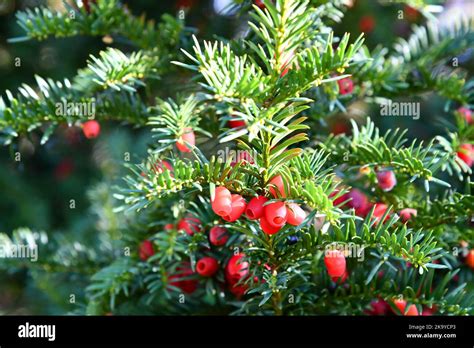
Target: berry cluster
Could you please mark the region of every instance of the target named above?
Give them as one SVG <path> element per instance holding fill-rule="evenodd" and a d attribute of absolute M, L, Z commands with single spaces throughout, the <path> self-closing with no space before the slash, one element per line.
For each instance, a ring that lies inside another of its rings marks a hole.
<path fill-rule="evenodd" d="M 182 262 L 176 269 L 175 273 L 169 276 L 169 285 L 180 289 L 183 293 L 190 294 L 194 292 L 198 287 L 199 279 L 196 275 L 206 278 L 215 277 L 220 268 L 219 261 L 215 257 L 205 256 L 197 260 L 194 272 L 189 262 Z M 249 273 L 248 266 L 248 262 L 241 260 L 246 256 L 240 253 L 231 256 L 224 269 L 225 279 L 229 287 L 229 291 L 238 297 L 242 297 L 249 286 L 240 283 L 247 278 Z M 180 230 L 191 236 L 204 231 L 200 220 L 191 215 L 187 215 L 178 221 L 177 225 L 171 224 L 167 224 L 163 227 L 165 231 L 176 229 Z M 226 228 L 219 226 L 213 226 L 209 231 L 209 243 L 217 248 L 225 245 L 229 239 L 229 235 Z M 145 240 L 139 244 L 138 255 L 142 261 L 146 261 L 155 254 L 155 250 L 153 242 L 149 240 Z"/>
<path fill-rule="evenodd" d="M 276 233 L 287 224 L 297 226 L 301 224 L 306 217 L 306 213 L 297 203 L 288 203 L 278 200 L 271 200 L 264 196 L 259 196 L 251 198 L 248 204 L 242 196 L 238 194 L 232 194 L 228 189 L 223 186 L 219 186 L 215 190 L 214 196 L 211 200 L 212 210 L 225 221 L 234 222 L 240 218 L 244 212 L 246 217 L 250 220 L 258 220 L 260 227 L 264 233 L 271 235 Z M 269 192 L 275 197 L 279 195 L 284 198 L 286 196 L 282 177 L 279 175 L 270 180 L 270 185 Z"/>

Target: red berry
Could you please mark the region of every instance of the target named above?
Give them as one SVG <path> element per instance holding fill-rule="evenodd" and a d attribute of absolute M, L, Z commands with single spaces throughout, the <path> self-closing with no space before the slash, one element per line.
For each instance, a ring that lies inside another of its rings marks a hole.
<path fill-rule="evenodd" d="M 188 235 L 192 235 L 201 231 L 201 221 L 198 219 L 194 217 L 188 215 L 188 216 L 181 219 L 178 223 L 178 230 L 184 230 Z"/>
<path fill-rule="evenodd" d="M 369 15 L 362 17 L 359 22 L 359 27 L 361 31 L 365 33 L 369 33 L 372 32 L 375 26 L 375 21 L 373 17 Z"/>
<path fill-rule="evenodd" d="M 303 222 L 306 217 L 306 213 L 298 204 L 294 203 L 290 203 L 288 204 L 287 205 L 287 222 L 292 225 L 297 226 L 299 225 Z"/>
<path fill-rule="evenodd" d="M 346 271 L 346 260 L 343 252 L 336 250 L 330 250 L 325 253 L 324 261 L 327 271 L 330 277 L 334 277 L 338 278 L 344 275 Z"/>
<path fill-rule="evenodd" d="M 266 8 L 265 7 L 265 3 L 264 5 L 263 0 L 255 0 L 255 5 L 262 9 Z"/>
<path fill-rule="evenodd" d="M 281 197 L 285 198 L 286 196 L 286 190 L 287 192 L 286 186 L 281 175 L 275 175 L 269 182 L 269 190 L 275 199 L 276 198 L 278 197 L 277 192 Z"/>
<path fill-rule="evenodd" d="M 272 226 L 276 228 L 280 228 L 286 224 L 287 218 L 287 209 L 284 202 L 275 202 L 269 204 L 264 207 L 264 215 L 267 222 Z"/>
<path fill-rule="evenodd" d="M 411 6 L 407 5 L 405 5 L 404 10 L 405 15 L 406 15 L 408 20 L 413 21 L 415 21 L 418 17 L 419 13 L 417 9 Z"/>
<path fill-rule="evenodd" d="M 346 193 L 344 194 L 343 194 L 333 200 L 333 206 L 338 206 L 342 203 L 348 200 L 348 194 Z M 329 196 L 329 198 L 332 198 L 338 195 L 340 191 L 339 189 L 335 189 Z"/>
<path fill-rule="evenodd" d="M 433 316 L 435 314 L 436 310 L 437 309 L 433 308 L 425 307 L 424 309 L 423 307 L 422 314 L 420 315 L 425 316 Z"/>
<path fill-rule="evenodd" d="M 180 288 L 184 293 L 190 294 L 194 292 L 197 288 L 198 282 L 196 279 L 186 279 L 194 274 L 188 262 L 186 262 L 181 266 L 176 269 L 177 273 L 169 277 L 170 285 Z"/>
<path fill-rule="evenodd" d="M 342 95 L 351 94 L 353 91 L 353 87 L 354 85 L 352 79 L 351 79 L 348 77 L 338 80 L 337 81 L 340 95 Z"/>
<path fill-rule="evenodd" d="M 268 198 L 267 198 L 263 196 L 259 196 L 251 199 L 248 204 L 245 212 L 247 217 L 251 220 L 255 220 L 260 218 L 263 214 L 264 210 L 264 203 L 268 201 Z"/>
<path fill-rule="evenodd" d="M 159 160 L 154 166 L 154 171 L 159 174 L 163 173 L 164 171 L 169 170 L 170 172 L 174 170 L 173 169 L 172 164 L 165 160 Z"/>
<path fill-rule="evenodd" d="M 347 280 L 348 276 L 348 272 L 346 271 L 345 271 L 342 276 L 338 276 L 331 277 L 332 281 L 339 284 L 343 283 Z"/>
<path fill-rule="evenodd" d="M 219 246 L 225 245 L 229 237 L 227 233 L 227 229 L 219 226 L 215 226 L 211 228 L 209 232 L 209 236 L 210 242 L 212 245 Z"/>
<path fill-rule="evenodd" d="M 381 170 L 376 173 L 378 184 L 381 189 L 386 192 L 390 191 L 393 189 L 397 182 L 396 177 L 394 172 L 390 170 Z"/>
<path fill-rule="evenodd" d="M 375 225 L 377 225 L 380 221 L 382 217 L 385 213 L 387 211 L 388 207 L 386 204 L 380 203 L 376 203 L 375 206 L 373 214 L 373 217 L 375 221 Z M 387 215 L 384 220 L 383 222 L 385 222 L 389 219 L 389 215 Z"/>
<path fill-rule="evenodd" d="M 91 120 L 84 123 L 83 122 L 82 128 L 84 136 L 89 139 L 95 138 L 99 136 L 100 132 L 100 125 L 97 121 L 93 120 Z"/>
<path fill-rule="evenodd" d="M 369 202 L 367 197 L 364 193 L 357 189 L 353 189 L 348 193 L 347 194 L 347 198 L 351 199 L 350 200 L 347 204 L 348 207 L 354 209 L 357 216 L 360 216 L 365 217 L 370 210 L 371 208 L 370 202 Z"/>
<path fill-rule="evenodd" d="M 403 315 L 408 316 L 418 316 L 419 314 L 417 309 L 415 305 L 411 305 L 405 313 L 407 303 L 405 300 L 401 299 L 397 299 L 392 302 L 395 304 L 395 305 Z"/>
<path fill-rule="evenodd" d="M 387 302 L 382 299 L 380 299 L 371 302 L 371 310 L 368 310 L 366 313 L 370 315 L 385 315 L 389 312 L 390 307 Z"/>
<path fill-rule="evenodd" d="M 461 107 L 456 111 L 459 113 L 460 113 L 464 120 L 469 124 L 471 124 L 473 121 L 472 113 L 471 110 L 465 107 Z"/>
<path fill-rule="evenodd" d="M 457 155 L 459 159 L 466 163 L 467 167 L 472 167 L 474 163 L 474 146 L 466 143 L 467 144 L 462 144 L 459 148 Z"/>
<path fill-rule="evenodd" d="M 228 215 L 224 216 L 222 216 L 223 219 L 229 222 L 233 222 L 240 218 L 240 217 L 243 213 L 245 211 L 246 205 L 245 199 L 241 196 L 237 194 L 232 194 L 231 197 L 232 201 L 231 206 L 231 211 Z"/>
<path fill-rule="evenodd" d="M 471 249 L 466 257 L 465 262 L 470 268 L 474 270 L 474 249 Z"/>
<path fill-rule="evenodd" d="M 199 275 L 206 277 L 210 277 L 214 275 L 217 271 L 219 267 L 216 259 L 211 257 L 203 257 L 197 262 L 196 266 L 196 270 Z"/>
<path fill-rule="evenodd" d="M 220 186 L 215 189 L 214 199 L 211 202 L 212 209 L 217 215 L 222 216 L 227 216 L 231 213 L 232 209 L 232 196 L 229 190 L 223 186 Z"/>
<path fill-rule="evenodd" d="M 195 135 L 193 130 L 191 127 L 188 127 L 184 128 L 183 133 L 178 139 L 176 145 L 179 151 L 187 153 L 192 151 L 192 148 L 195 144 Z"/>
<path fill-rule="evenodd" d="M 230 282 L 234 284 L 243 279 L 247 277 L 249 273 L 249 264 L 247 261 L 243 261 L 245 255 L 241 253 L 233 255 L 229 260 L 226 266 L 225 271 L 226 279 Z"/>
<path fill-rule="evenodd" d="M 152 242 L 148 240 L 146 240 L 142 242 L 139 247 L 139 256 L 142 261 L 146 261 L 149 257 L 153 256 L 155 253 Z"/>
<path fill-rule="evenodd" d="M 64 159 L 58 164 L 54 170 L 54 174 L 57 179 L 59 180 L 63 180 L 70 176 L 74 169 L 74 164 L 72 160 L 68 159 Z"/>
<path fill-rule="evenodd" d="M 336 135 L 341 134 L 350 134 L 351 130 L 351 129 L 347 123 L 343 122 L 337 122 L 332 125 L 330 130 L 332 134 Z M 339 87 L 340 89 L 341 91 L 341 87 Z"/>
<path fill-rule="evenodd" d="M 166 231 L 173 230 L 175 228 L 174 224 L 168 223 L 170 224 L 166 224 L 164 227 L 165 232 Z"/>
<path fill-rule="evenodd" d="M 401 219 L 401 221 L 405 223 L 409 221 L 412 217 L 416 217 L 417 215 L 417 210 L 415 209 L 409 208 L 405 208 L 399 212 L 399 215 Z"/>
<path fill-rule="evenodd" d="M 259 219 L 260 226 L 263 232 L 269 235 L 272 235 L 278 232 L 281 228 L 282 227 L 276 227 L 270 224 L 269 223 L 265 217 L 265 215 L 264 215 Z"/>
<path fill-rule="evenodd" d="M 245 121 L 240 119 L 237 117 L 232 116 L 232 120 L 231 118 L 227 123 L 229 128 L 239 128 L 247 126 Z"/>

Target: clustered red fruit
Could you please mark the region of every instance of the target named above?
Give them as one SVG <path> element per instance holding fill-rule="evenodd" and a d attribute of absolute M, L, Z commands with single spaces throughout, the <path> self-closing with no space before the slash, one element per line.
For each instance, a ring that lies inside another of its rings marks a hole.
<path fill-rule="evenodd" d="M 294 226 L 301 224 L 306 217 L 306 213 L 298 204 L 294 203 L 286 203 L 279 201 L 267 204 L 263 208 L 263 214 L 260 215 L 260 226 L 263 232 L 270 235 L 277 233 L 283 226 L 287 223 Z"/>
<path fill-rule="evenodd" d="M 387 192 L 392 190 L 395 186 L 397 182 L 396 177 L 394 172 L 390 170 L 381 170 L 376 172 L 377 181 L 379 186 L 383 191 Z"/>
<path fill-rule="evenodd" d="M 281 175 L 275 175 L 269 182 L 269 191 L 271 195 L 275 198 L 279 196 L 283 198 L 286 198 L 286 194 L 288 190 L 288 188 L 286 184 L 285 184 Z"/>
<path fill-rule="evenodd" d="M 243 260 L 245 255 L 241 253 L 233 255 L 229 260 L 226 266 L 225 273 L 225 277 L 229 285 L 231 292 L 237 297 L 243 296 L 248 288 L 247 284 L 236 284 L 243 281 L 249 276 L 249 263 Z"/>
<path fill-rule="evenodd" d="M 297 226 L 301 224 L 304 220 L 306 217 L 306 213 L 298 204 L 294 203 L 288 203 L 287 206 L 287 222 L 291 225 Z"/>
<path fill-rule="evenodd" d="M 337 80 L 340 95 L 352 94 L 354 85 L 351 78 L 347 77 L 339 80 Z"/>
<path fill-rule="evenodd" d="M 201 227 L 201 221 L 198 219 L 190 215 L 184 217 L 179 221 L 177 226 L 178 230 L 183 230 L 189 235 L 194 235 L 194 233 L 196 233 L 201 232 L 202 228 Z"/>
<path fill-rule="evenodd" d="M 364 193 L 357 189 L 351 189 L 350 191 L 342 195 L 334 200 L 333 203 L 334 206 L 338 206 L 344 202 L 346 202 L 343 207 L 351 209 L 350 208 L 354 209 L 356 215 L 361 217 L 365 217 L 368 213 L 372 207 L 372 205 L 369 201 L 367 197 Z M 331 194 L 330 197 L 336 196 L 339 191 L 337 190 Z"/>
<path fill-rule="evenodd" d="M 222 186 L 218 186 L 215 191 L 214 197 L 211 201 L 211 205 L 214 212 L 225 220 L 229 222 L 233 222 L 240 218 L 244 211 L 246 207 L 246 203 L 243 197 L 237 194 L 233 194 L 226 188 Z"/>
<path fill-rule="evenodd" d="M 466 122 L 466 123 L 471 124 L 473 121 L 472 113 L 471 110 L 466 107 L 460 107 L 457 111 L 463 118 Z"/>
<path fill-rule="evenodd" d="M 175 274 L 169 277 L 169 284 L 176 287 L 181 289 L 185 294 L 191 294 L 197 289 L 198 281 L 197 279 L 190 279 L 194 273 L 191 268 L 189 262 L 183 262 L 182 265 L 177 268 Z"/>
<path fill-rule="evenodd" d="M 339 281 L 344 282 L 347 277 L 346 265 L 346 261 L 345 256 L 343 252 L 338 250 L 328 250 L 324 257 L 324 261 L 328 274 L 335 282 Z"/>
<path fill-rule="evenodd" d="M 402 315 L 409 316 L 418 316 L 419 314 L 417 307 L 414 304 L 410 305 L 408 309 L 406 309 L 407 303 L 405 300 L 401 299 L 397 299 L 393 300 L 394 305 L 396 306 Z"/>
<path fill-rule="evenodd" d="M 279 201 L 277 202 L 270 203 L 264 207 L 264 214 L 263 218 L 265 218 L 268 223 L 273 227 L 280 229 L 284 225 L 286 224 L 287 220 L 287 210 L 286 206 L 284 202 Z"/>
<path fill-rule="evenodd" d="M 91 120 L 84 123 L 83 122 L 82 128 L 84 136 L 89 139 L 97 138 L 99 136 L 100 132 L 100 124 L 95 120 Z"/>
<path fill-rule="evenodd" d="M 218 262 L 215 258 L 211 257 L 204 257 L 199 260 L 198 261 L 196 265 L 196 270 L 199 275 L 206 277 L 210 277 L 214 275 L 218 270 L 219 267 Z"/>
<path fill-rule="evenodd" d="M 386 212 L 388 210 L 388 206 L 386 204 L 380 203 L 376 203 L 374 206 L 373 216 L 375 224 L 376 226 L 380 222 L 383 216 Z M 387 214 L 383 221 L 384 224 L 390 217 L 390 216 L 391 215 Z"/>
<path fill-rule="evenodd" d="M 180 135 L 177 140 L 176 145 L 178 150 L 182 152 L 187 153 L 191 152 L 195 144 L 195 135 L 193 130 L 191 127 L 187 127 L 183 129 L 183 134 Z"/>
<path fill-rule="evenodd" d="M 261 196 L 252 198 L 248 204 L 243 197 L 237 194 L 232 194 L 226 187 L 220 186 L 215 189 L 214 197 L 211 200 L 211 206 L 214 212 L 228 222 L 233 222 L 240 218 L 243 213 L 251 220 L 259 220 L 260 226 L 263 232 L 270 235 L 276 233 L 287 223 L 297 226 L 306 218 L 306 213 L 298 204 L 294 203 L 285 204 L 285 202 L 279 201 L 267 204 L 268 198 Z M 279 176 L 272 179 L 275 187 L 270 187 L 270 193 L 273 189 L 273 194 L 276 194 L 275 188 L 281 193 L 283 182 Z"/>
<path fill-rule="evenodd" d="M 228 222 L 234 222 L 239 219 L 242 214 L 244 213 L 246 206 L 246 202 L 244 198 L 241 195 L 237 194 L 232 194 L 231 197 L 231 210 L 229 214 L 221 217 Z"/>
<path fill-rule="evenodd" d="M 149 257 L 153 256 L 155 253 L 154 249 L 153 244 L 150 240 L 146 240 L 142 242 L 139 247 L 139 256 L 142 261 L 146 261 Z"/>
<path fill-rule="evenodd" d="M 225 245 L 229 237 L 227 233 L 227 229 L 224 228 L 219 226 L 215 226 L 210 229 L 209 234 L 209 239 L 211 244 L 215 246 L 220 246 Z"/>
<path fill-rule="evenodd" d="M 263 206 L 268 200 L 269 199 L 263 196 L 259 196 L 251 199 L 248 204 L 245 213 L 248 219 L 252 220 L 256 220 L 261 218 L 263 214 L 264 210 L 264 206 Z"/>
<path fill-rule="evenodd" d="M 457 155 L 459 159 L 463 161 L 468 167 L 472 167 L 474 163 L 474 145 L 466 143 L 460 146 L 458 152 L 457 150 Z"/>
<path fill-rule="evenodd" d="M 388 210 L 388 205 L 378 202 L 374 204 L 370 203 L 366 195 L 357 189 L 351 189 L 350 191 L 333 200 L 333 205 L 337 206 L 345 202 L 342 208 L 350 208 L 354 209 L 356 215 L 362 217 L 366 217 L 373 208 L 372 220 L 373 219 L 375 225 L 378 225 L 386 211 Z M 407 214 L 416 216 L 416 210 L 412 209 L 415 211 L 409 210 L 402 210 L 403 214 L 402 220 L 408 216 Z M 339 190 L 335 190 L 329 197 L 334 197 L 338 194 Z M 390 218 L 390 214 L 387 214 L 383 221 L 384 223 Z"/>
<path fill-rule="evenodd" d="M 399 215 L 403 223 L 407 223 L 412 217 L 416 217 L 417 215 L 417 210 L 412 208 L 405 208 L 399 212 Z"/>

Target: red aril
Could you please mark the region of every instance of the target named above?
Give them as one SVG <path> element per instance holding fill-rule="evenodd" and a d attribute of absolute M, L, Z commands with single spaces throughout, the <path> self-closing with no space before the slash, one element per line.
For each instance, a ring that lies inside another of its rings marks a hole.
<path fill-rule="evenodd" d="M 225 245 L 229 237 L 227 233 L 227 229 L 219 226 L 213 226 L 209 232 L 209 239 L 211 244 L 216 246 L 220 246 Z"/>
<path fill-rule="evenodd" d="M 178 138 L 176 145 L 179 151 L 187 153 L 192 151 L 192 148 L 195 144 L 195 135 L 193 130 L 191 127 L 187 127 L 182 131 L 184 131 L 182 135 Z"/>
<path fill-rule="evenodd" d="M 281 228 L 282 227 L 276 227 L 268 223 L 267 218 L 266 220 L 265 215 L 264 215 L 259 219 L 260 226 L 263 232 L 269 235 L 272 235 L 278 232 Z"/>
<path fill-rule="evenodd" d="M 240 195 L 236 194 L 232 194 L 231 197 L 232 202 L 231 205 L 231 211 L 228 215 L 224 216 L 222 216 L 223 219 L 229 222 L 233 222 L 240 218 L 240 216 L 244 213 L 246 206 L 246 202 L 244 198 Z"/>
<path fill-rule="evenodd" d="M 217 215 L 222 216 L 227 216 L 231 213 L 232 209 L 232 196 L 229 190 L 223 186 L 220 186 L 215 189 L 214 199 L 211 200 L 211 205 L 213 210 Z"/>
<path fill-rule="evenodd" d="M 287 205 L 287 222 L 292 225 L 297 226 L 299 225 L 303 222 L 306 217 L 306 213 L 298 204 L 294 203 L 290 203 L 288 204 Z"/>
<path fill-rule="evenodd" d="M 246 216 L 251 220 L 255 220 L 260 218 L 263 214 L 264 210 L 264 203 L 268 201 L 268 198 L 267 198 L 263 196 L 259 196 L 251 199 L 247 205 L 246 211 L 245 212 Z"/>
<path fill-rule="evenodd" d="M 264 215 L 267 222 L 272 226 L 276 228 L 280 228 L 286 223 L 287 219 L 287 210 L 286 206 L 284 202 L 276 202 L 268 204 L 264 208 Z"/>
<path fill-rule="evenodd" d="M 325 265 L 328 273 L 331 278 L 334 277 L 340 278 L 339 277 L 343 276 L 346 271 L 346 260 L 343 252 L 336 250 L 328 250 L 325 255 L 324 260 Z"/>
<path fill-rule="evenodd" d="M 196 270 L 199 275 L 206 277 L 210 277 L 214 275 L 217 272 L 218 268 L 218 263 L 216 259 L 211 257 L 204 257 L 199 260 L 198 261 L 196 265 Z"/>

